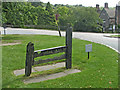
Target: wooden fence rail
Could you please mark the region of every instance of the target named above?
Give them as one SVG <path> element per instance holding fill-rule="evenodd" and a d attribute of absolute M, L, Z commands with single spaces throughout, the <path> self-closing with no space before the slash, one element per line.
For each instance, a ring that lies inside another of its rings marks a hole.
<path fill-rule="evenodd" d="M 64 59 L 67 59 L 65 60 L 66 64 L 66 69 L 70 69 L 72 66 L 72 27 L 68 27 L 68 29 L 66 31 L 66 46 L 62 46 L 51 48 L 39 50 L 34 51 L 34 44 L 30 42 L 28 43 L 27 47 L 26 56 L 25 71 L 25 76 L 30 76 L 30 75 L 32 71 L 32 65 L 38 65 L 36 64 L 46 63 L 52 61 Z M 44 60 L 41 59 L 37 61 L 33 60 L 37 57 L 39 57 L 53 54 L 62 53 L 60 52 L 64 52 L 66 53 L 58 57 L 49 58 Z"/>

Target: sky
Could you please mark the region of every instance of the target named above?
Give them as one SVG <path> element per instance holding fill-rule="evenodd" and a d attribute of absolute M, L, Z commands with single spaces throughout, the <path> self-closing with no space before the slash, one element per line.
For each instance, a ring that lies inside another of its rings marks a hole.
<path fill-rule="evenodd" d="M 101 6 L 99 7 L 104 7 L 104 3 L 106 3 L 107 2 L 109 7 L 115 7 L 116 5 L 116 3 L 117 5 L 120 0 L 39 0 L 45 3 L 50 2 L 52 4 L 62 4 L 66 5 L 67 4 L 71 5 L 75 5 L 79 4 L 77 5 L 82 4 L 84 6 L 90 6 L 94 7 L 97 5 L 95 4 L 99 4 Z"/>

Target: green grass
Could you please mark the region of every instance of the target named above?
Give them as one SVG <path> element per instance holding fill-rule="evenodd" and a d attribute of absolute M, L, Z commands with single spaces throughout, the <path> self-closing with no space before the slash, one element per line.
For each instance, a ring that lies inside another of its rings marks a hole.
<path fill-rule="evenodd" d="M 3 46 L 2 49 L 2 87 L 5 88 L 117 88 L 118 86 L 118 63 L 116 62 L 118 59 L 118 53 L 111 49 L 105 46 L 99 44 L 93 43 L 90 42 L 77 39 L 73 39 L 72 58 L 72 68 L 76 68 L 82 70 L 82 72 L 74 74 L 67 75 L 67 76 L 51 80 L 44 81 L 39 83 L 28 84 L 24 84 L 22 81 L 22 80 L 27 78 L 22 75 L 18 76 L 14 76 L 13 71 L 17 69 L 21 69 L 25 68 L 26 50 L 26 46 L 28 43 L 29 42 L 33 42 L 34 44 L 35 50 L 45 49 L 48 48 L 65 45 L 65 38 L 63 37 L 54 36 L 38 35 L 6 35 L 4 36 L 3 37 L 3 42 L 9 42 L 10 39 L 10 43 L 11 42 L 15 40 L 21 41 L 22 44 L 11 46 Z M 31 74 L 31 77 L 35 76 L 39 74 L 43 74 L 41 75 L 48 74 L 63 71 L 66 69 L 64 68 L 59 68 L 61 69 L 52 70 L 44 72 L 40 72 L 34 73 Z M 87 53 L 85 51 L 85 45 L 87 44 L 92 44 L 93 46 L 93 50 L 94 51 L 90 52 L 90 58 L 88 61 L 87 57 Z M 62 61 L 64 60 L 59 60 Z"/>
<path fill-rule="evenodd" d="M 120 35 L 111 35 L 111 37 L 115 37 L 120 38 Z"/>

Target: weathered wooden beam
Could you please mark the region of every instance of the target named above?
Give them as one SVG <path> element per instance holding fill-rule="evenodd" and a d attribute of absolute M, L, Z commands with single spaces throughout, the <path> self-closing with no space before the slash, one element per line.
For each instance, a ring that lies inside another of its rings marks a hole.
<path fill-rule="evenodd" d="M 41 56 L 49 55 L 63 52 L 66 52 L 66 46 L 61 46 L 57 47 L 45 49 L 34 51 L 34 58 Z M 37 53 L 40 52 L 39 54 Z"/>
<path fill-rule="evenodd" d="M 25 69 L 25 76 L 30 76 L 30 75 L 32 71 L 31 72 L 32 68 L 33 57 L 34 49 L 34 44 L 30 42 L 29 42 L 27 46 L 26 58 Z"/>
<path fill-rule="evenodd" d="M 45 60 L 40 59 L 39 61 L 34 61 L 34 64 L 33 65 L 41 64 L 42 63 L 46 63 L 51 61 L 62 60 L 60 59 L 65 59 L 65 54 L 62 55 L 58 57 L 50 58 L 49 58 Z"/>
<path fill-rule="evenodd" d="M 69 69 L 72 67 L 72 27 L 68 27 L 68 29 L 66 31 L 66 68 Z"/>

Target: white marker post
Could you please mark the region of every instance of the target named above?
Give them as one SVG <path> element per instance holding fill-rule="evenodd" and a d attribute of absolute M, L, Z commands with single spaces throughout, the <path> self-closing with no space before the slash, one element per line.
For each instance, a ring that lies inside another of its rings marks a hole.
<path fill-rule="evenodd" d="M 6 30 L 5 32 L 6 27 L 5 23 L 3 26 L 4 30 L 4 35 L 6 35 Z"/>
<path fill-rule="evenodd" d="M 89 52 L 93 51 L 92 50 L 92 44 L 88 44 L 87 46 L 86 44 L 86 52 L 88 52 L 88 60 L 89 58 Z"/>

